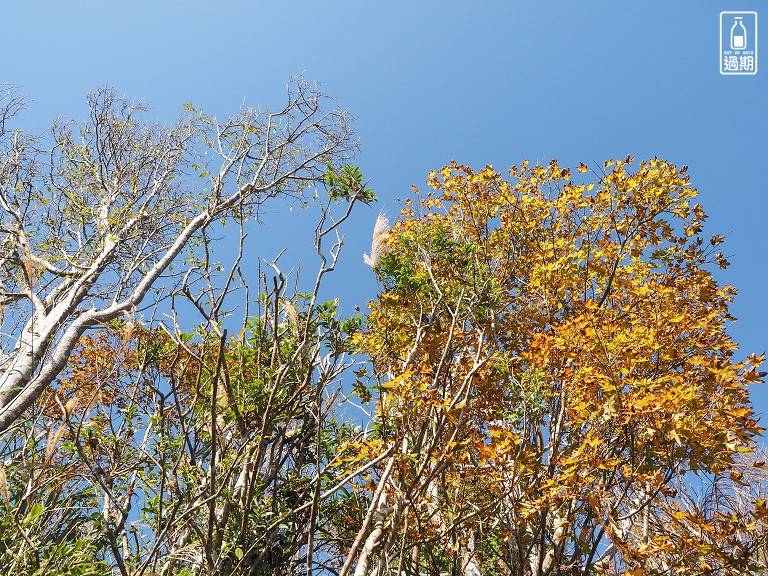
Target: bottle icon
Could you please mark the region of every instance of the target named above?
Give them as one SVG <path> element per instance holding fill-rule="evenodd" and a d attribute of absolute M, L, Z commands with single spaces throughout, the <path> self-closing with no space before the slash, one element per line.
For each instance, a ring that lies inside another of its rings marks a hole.
<path fill-rule="evenodd" d="M 736 17 L 730 32 L 730 41 L 731 49 L 736 50 L 741 50 L 746 48 L 747 37 L 747 33 L 742 21 L 742 17 Z"/>

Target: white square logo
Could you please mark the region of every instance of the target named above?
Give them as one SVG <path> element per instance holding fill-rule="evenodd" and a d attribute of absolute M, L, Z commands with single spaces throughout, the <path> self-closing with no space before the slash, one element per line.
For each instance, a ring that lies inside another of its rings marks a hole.
<path fill-rule="evenodd" d="M 757 28 L 757 12 L 734 12 L 728 11 L 720 13 L 720 74 L 725 75 L 757 75 L 757 43 L 758 39 Z"/>

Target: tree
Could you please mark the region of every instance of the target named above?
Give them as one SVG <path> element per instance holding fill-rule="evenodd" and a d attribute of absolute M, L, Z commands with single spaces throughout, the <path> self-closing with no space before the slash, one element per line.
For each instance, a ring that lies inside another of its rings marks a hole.
<path fill-rule="evenodd" d="M 368 258 L 383 286 L 357 342 L 371 359 L 373 385 L 357 384 L 359 395 L 376 400 L 375 425 L 382 443 L 393 452 L 370 481 L 371 502 L 341 575 L 444 573 L 538 575 L 557 574 L 742 574 L 765 567 L 755 551 L 765 518 L 765 501 L 754 500 L 739 512 L 715 499 L 703 507 L 682 492 L 698 479 L 714 485 L 739 476 L 738 455 L 752 450 L 753 438 L 760 432 L 748 398 L 748 385 L 762 380 L 761 357 L 734 360 L 737 347 L 726 332 L 734 288 L 717 284 L 708 268 L 728 266 L 718 247 L 723 238 L 702 238 L 703 208 L 691 202 L 697 193 L 682 169 L 658 159 L 638 163 L 631 159 L 606 162 L 596 182 L 577 183 L 554 161 L 547 166 L 513 165 L 508 181 L 489 167 L 478 172 L 454 163 L 429 176 L 431 191 L 408 200 L 401 216 L 391 229 L 380 220 Z"/>
<path fill-rule="evenodd" d="M 336 233 L 357 200 L 372 199 L 357 168 L 345 167 L 338 171 L 329 168 L 324 180 L 327 194 L 315 191 L 313 206 L 321 208 L 314 240 L 321 265 L 311 291 L 298 294 L 274 261 L 272 283 L 262 272 L 249 316 L 246 299 L 242 329 L 234 336 L 227 336 L 225 316 L 230 301 L 247 286 L 224 283 L 214 288 L 221 262 L 208 260 L 207 252 L 196 262 L 197 280 L 186 274 L 179 290 L 182 299 L 194 303 L 204 322 L 191 332 L 156 324 L 148 326 L 119 319 L 79 339 L 64 370 L 27 413 L 24 422 L 2 435 L 7 441 L 0 454 L 0 488 L 4 488 L 1 559 L 8 574 L 234 575 L 309 574 L 334 563 L 343 546 L 348 514 L 358 507 L 358 495 L 348 490 L 348 483 L 382 459 L 377 457 L 362 465 L 347 452 L 360 443 L 361 429 L 340 418 L 341 376 L 352 366 L 349 335 L 359 329 L 360 318 L 341 319 L 335 301 L 323 302 L 318 299 L 322 278 L 335 268 L 342 240 Z M 234 279 L 243 254 L 243 242 L 223 278 Z M 60 515 L 65 521 L 52 524 Z"/>
<path fill-rule="evenodd" d="M 140 122 L 140 108 L 102 90 L 90 100 L 91 118 L 81 125 L 59 122 L 48 135 L 47 153 L 40 139 L 6 129 L 23 102 L 7 91 L 0 109 L 0 129 L 8 139 L 0 167 L 3 248 L 0 271 L 5 353 L 0 364 L 0 561 L 10 574 L 240 576 L 266 574 L 407 575 L 741 574 L 765 571 L 768 506 L 764 497 L 765 462 L 752 453 L 759 428 L 749 401 L 748 386 L 763 379 L 762 357 L 736 358 L 738 348 L 726 332 L 735 289 L 717 283 L 709 269 L 729 265 L 718 248 L 723 237 L 703 238 L 704 213 L 683 169 L 663 161 L 609 160 L 591 181 L 558 166 L 513 166 L 508 181 L 489 167 L 477 172 L 454 163 L 429 176 L 430 191 L 409 200 L 394 226 L 381 214 L 367 260 L 383 288 L 366 319 L 341 317 L 337 302 L 320 300 L 321 282 L 335 267 L 343 241 L 338 231 L 357 203 L 374 200 L 358 169 L 343 163 L 355 147 L 344 112 L 321 113 L 317 89 L 298 82 L 285 109 L 274 113 L 244 112 L 222 124 L 192 108 L 169 130 Z M 275 259 L 272 278 L 259 268 L 254 299 L 244 273 L 246 224 L 270 198 L 294 196 L 320 209 L 313 242 L 321 265 L 310 291 L 293 290 Z M 240 234 L 238 248 L 225 267 L 212 252 L 219 222 Z M 374 409 L 362 427 L 352 423 L 344 383 Z M 137 314 L 146 299 L 152 316 L 161 310 L 171 322 L 142 324 Z M 242 323 L 234 334 L 231 300 L 241 293 Z M 351 376 L 352 351 L 368 358 Z"/>
<path fill-rule="evenodd" d="M 335 550 L 331 525 L 348 498 L 338 492 L 348 472 L 334 460 L 341 445 L 360 433 L 336 417 L 338 376 L 350 366 L 344 355 L 344 332 L 352 325 L 337 320 L 333 303 L 319 304 L 312 319 L 306 318 L 307 306 L 296 309 L 286 295 L 270 294 L 242 336 L 218 338 L 212 333 L 201 342 L 190 334 L 177 341 L 164 332 L 134 327 L 126 339 L 126 327 L 118 325 L 81 338 L 58 385 L 46 392 L 33 416 L 3 449 L 2 484 L 5 488 L 0 563 L 8 574 L 185 574 L 240 575 L 308 572 Z M 309 319 L 310 338 L 298 336 Z"/>
<path fill-rule="evenodd" d="M 2 309 L 2 355 L 0 359 L 0 431 L 8 429 L 56 379 L 83 333 L 125 315 L 129 320 L 151 292 L 174 273 L 172 266 L 186 250 L 195 258 L 195 245 L 210 243 L 205 230 L 222 219 L 245 219 L 258 213 L 259 207 L 275 197 L 303 197 L 310 186 L 341 167 L 357 147 L 347 113 L 339 110 L 323 111 L 323 96 L 317 87 L 297 78 L 290 83 L 286 107 L 274 112 L 246 109 L 222 123 L 189 106 L 181 119 L 170 129 L 149 124 L 139 118 L 145 107 L 118 97 L 111 89 L 101 89 L 87 98 L 91 116 L 81 123 L 60 121 L 42 138 L 9 129 L 9 122 L 24 105 L 13 89 L 0 92 L 0 231 L 3 249 L 0 258 L 0 305 Z"/>

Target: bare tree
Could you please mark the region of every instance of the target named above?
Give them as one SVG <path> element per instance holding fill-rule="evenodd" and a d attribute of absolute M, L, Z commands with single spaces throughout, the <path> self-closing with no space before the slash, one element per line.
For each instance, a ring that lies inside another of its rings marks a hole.
<path fill-rule="evenodd" d="M 0 150 L 0 319 L 2 323 L 2 355 L 0 359 L 0 431 L 8 429 L 59 375 L 81 335 L 88 330 L 134 311 L 170 272 L 172 266 L 210 224 L 227 218 L 247 218 L 271 197 L 300 196 L 311 183 L 324 177 L 330 165 L 339 167 L 357 148 L 347 113 L 339 110 L 323 111 L 324 97 L 316 87 L 298 78 L 289 83 L 288 103 L 278 112 L 247 109 L 222 122 L 189 106 L 180 120 L 170 128 L 151 125 L 139 118 L 145 107 L 118 97 L 111 89 L 98 90 L 87 99 L 91 115 L 83 122 L 58 121 L 43 138 L 8 129 L 8 122 L 24 105 L 13 90 L 0 93 L 0 130 L 3 140 Z"/>

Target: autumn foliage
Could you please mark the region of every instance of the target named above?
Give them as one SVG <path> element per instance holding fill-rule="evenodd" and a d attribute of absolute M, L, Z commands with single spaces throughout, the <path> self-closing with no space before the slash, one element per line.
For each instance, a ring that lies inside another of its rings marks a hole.
<path fill-rule="evenodd" d="M 684 168 L 656 159 L 637 163 L 630 157 L 591 170 L 583 164 L 572 172 L 557 164 L 512 166 L 507 179 L 489 166 L 479 171 L 454 163 L 428 175 L 428 191 L 414 190 L 394 224 L 380 215 L 367 261 L 381 286 L 367 317 L 342 317 L 338 300 L 323 302 L 317 297 L 321 276 L 332 269 L 342 241 L 322 253 L 321 240 L 339 225 L 324 211 L 315 244 L 323 264 L 313 293 L 292 292 L 275 262 L 272 286 L 262 274 L 250 317 L 229 334 L 222 299 L 189 296 L 207 321 L 189 332 L 119 319 L 82 336 L 56 382 L 0 446 L 0 560 L 12 574 L 100 576 L 322 574 L 366 576 L 744 575 L 768 570 L 768 469 L 755 447 L 762 430 L 750 403 L 748 386 L 763 381 L 763 356 L 743 356 L 727 332 L 735 289 L 718 283 L 712 274 L 729 265 L 720 248 L 723 237 L 702 235 L 706 217 Z M 327 180 L 329 205 L 344 199 L 347 179 L 373 199 L 356 170 L 348 169 Z"/>
<path fill-rule="evenodd" d="M 371 259 L 383 287 L 359 344 L 370 357 L 380 395 L 377 418 L 382 436 L 397 449 L 393 470 L 382 480 L 389 508 L 381 521 L 382 535 L 369 547 L 370 563 L 400 563 L 408 573 L 446 571 L 449 566 L 485 574 L 742 574 L 758 564 L 751 536 L 763 520 L 764 505 L 740 515 L 719 507 L 705 509 L 685 494 L 692 478 L 734 477 L 734 457 L 749 450 L 760 429 L 749 402 L 748 385 L 760 381 L 762 357 L 736 358 L 737 347 L 726 331 L 734 288 L 717 284 L 710 269 L 728 265 L 718 246 L 724 238 L 701 236 L 705 216 L 685 171 L 659 159 L 637 163 L 629 159 L 606 162 L 595 183 L 578 180 L 554 161 L 547 166 L 513 165 L 509 181 L 489 167 L 476 171 L 455 163 L 429 175 L 427 194 L 416 190 L 391 230 L 379 230 Z"/>

